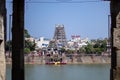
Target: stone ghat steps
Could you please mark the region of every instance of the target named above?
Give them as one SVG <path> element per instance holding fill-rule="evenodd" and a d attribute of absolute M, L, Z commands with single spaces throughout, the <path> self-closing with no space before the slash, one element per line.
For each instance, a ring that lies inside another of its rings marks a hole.
<path fill-rule="evenodd" d="M 85 57 L 81 57 L 82 63 L 93 63 L 92 58 L 89 56 L 83 56 Z"/>
<path fill-rule="evenodd" d="M 111 58 L 109 57 L 96 56 L 92 57 L 94 56 L 81 56 L 83 57 L 77 59 L 80 59 L 76 61 L 80 62 L 79 61 L 82 63 L 110 63 Z"/>
<path fill-rule="evenodd" d="M 70 57 L 66 57 L 64 60 L 64 61 L 76 63 L 76 62 L 85 63 L 110 63 L 111 58 L 110 57 L 98 56 L 83 56 L 79 57 L 74 57 L 71 59 Z M 33 61 L 31 57 L 30 56 L 30 61 L 38 62 L 42 62 L 46 59 L 45 58 L 39 57 L 34 57 Z M 26 59 L 25 61 L 27 61 Z"/>
<path fill-rule="evenodd" d="M 87 64 L 92 63 L 110 63 L 111 62 L 111 58 L 106 56 L 80 56 L 78 57 L 79 56 L 71 58 L 70 57 L 66 57 L 62 60 L 67 62 L 70 63 L 89 63 Z M 39 63 L 43 64 L 42 63 L 44 64 L 46 60 L 46 58 L 41 56 L 42 57 L 33 57 L 35 58 L 29 57 L 25 57 L 25 62 L 30 62 Z M 6 62 L 10 62 L 13 60 L 9 59 L 6 59 Z"/>
<path fill-rule="evenodd" d="M 102 63 L 100 62 L 105 63 L 104 59 L 101 58 L 101 56 L 96 56 L 94 57 L 93 58 L 93 62 L 96 63 Z"/>
<path fill-rule="evenodd" d="M 111 58 L 107 57 L 102 57 L 105 61 L 106 63 L 110 63 L 111 62 Z"/>

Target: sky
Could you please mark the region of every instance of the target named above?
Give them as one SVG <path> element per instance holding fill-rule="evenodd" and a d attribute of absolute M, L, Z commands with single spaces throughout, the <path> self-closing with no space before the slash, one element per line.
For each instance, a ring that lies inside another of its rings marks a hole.
<path fill-rule="evenodd" d="M 96 0 L 92 0 L 97 2 L 95 2 L 71 3 L 50 3 L 48 2 L 49 0 L 39 0 L 39 2 L 37 3 L 26 3 L 25 6 L 25 28 L 27 29 L 31 36 L 36 37 L 34 38 L 39 38 L 42 36 L 46 38 L 52 39 L 54 35 L 55 28 L 55 24 L 63 24 L 65 29 L 67 40 L 71 39 L 71 35 L 80 35 L 80 36 L 82 39 L 88 37 L 88 39 L 93 39 L 104 38 L 108 37 L 108 16 L 110 13 L 110 7 L 109 2 L 105 1 Z M 9 16 L 12 12 L 12 3 L 7 2 L 7 16 Z M 57 2 L 60 0 L 51 0 L 51 2 Z M 72 2 L 77 1 L 75 0 L 66 0 Z M 28 2 L 31 2 L 36 0 L 28 0 Z M 40 1 L 42 2 L 43 1 L 45 2 L 46 1 L 47 3 L 40 3 Z M 89 1 L 87 0 L 83 0 L 84 1 Z M 81 1 L 82 0 L 76 0 L 79 1 Z M 9 22 L 9 18 L 7 21 Z M 63 1 L 65 0 L 61 0 Z M 9 28 L 9 25 L 8 26 Z"/>

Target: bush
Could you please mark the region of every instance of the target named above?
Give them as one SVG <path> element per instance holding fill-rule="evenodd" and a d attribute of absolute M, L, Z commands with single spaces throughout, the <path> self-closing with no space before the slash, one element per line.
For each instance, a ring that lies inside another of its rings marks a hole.
<path fill-rule="evenodd" d="M 29 48 L 25 48 L 24 51 L 25 54 L 29 54 L 30 53 L 30 49 Z"/>

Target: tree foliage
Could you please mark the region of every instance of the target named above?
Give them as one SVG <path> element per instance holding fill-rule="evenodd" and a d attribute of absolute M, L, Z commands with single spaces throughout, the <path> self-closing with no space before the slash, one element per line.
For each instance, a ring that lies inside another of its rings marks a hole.
<path fill-rule="evenodd" d="M 63 53 L 66 51 L 65 48 L 62 47 L 61 50 L 62 54 Z"/>
<path fill-rule="evenodd" d="M 29 53 L 29 49 L 31 51 L 35 50 L 35 44 L 36 43 L 32 42 L 25 40 L 25 47 L 24 45 L 25 50 L 24 48 L 25 52 L 25 54 L 27 50 Z M 10 40 L 11 41 L 7 41 L 5 45 L 5 50 L 8 51 L 10 50 L 11 52 L 12 48 L 12 41 Z M 25 29 L 24 32 L 24 38 L 30 38 L 30 35 L 27 29 Z"/>
<path fill-rule="evenodd" d="M 86 51 L 85 47 L 87 46 L 84 46 L 80 48 L 79 51 L 81 53 L 87 52 Z"/>
<path fill-rule="evenodd" d="M 24 32 L 24 37 L 26 38 L 30 38 L 30 34 L 29 34 L 27 29 L 25 29 Z"/>
<path fill-rule="evenodd" d="M 30 49 L 28 48 L 24 48 L 24 52 L 25 54 L 29 54 L 30 53 Z"/>
<path fill-rule="evenodd" d="M 89 43 L 88 44 L 85 48 L 86 53 L 89 54 L 93 52 L 94 52 L 93 45 Z"/>
<path fill-rule="evenodd" d="M 5 50 L 8 51 L 10 50 L 11 52 L 12 48 L 12 41 L 10 40 L 11 41 L 7 41 L 5 44 Z"/>
<path fill-rule="evenodd" d="M 35 42 L 32 42 L 28 40 L 25 40 L 25 46 L 24 47 L 29 49 L 30 51 L 34 51 L 35 49 Z M 30 38 L 30 34 L 29 33 L 25 28 L 24 33 L 24 37 L 26 38 Z"/>
<path fill-rule="evenodd" d="M 35 49 L 35 43 L 30 41 L 25 40 L 25 48 L 29 48 L 31 50 L 29 51 L 34 51 Z"/>
<path fill-rule="evenodd" d="M 101 40 L 103 39 L 95 39 L 97 40 L 94 39 L 87 43 L 89 44 L 86 46 L 81 47 L 79 50 L 79 51 L 83 53 L 83 52 L 88 54 L 95 53 L 101 54 L 101 53 L 106 51 L 107 47 L 107 39 L 105 38 L 106 39 Z"/>

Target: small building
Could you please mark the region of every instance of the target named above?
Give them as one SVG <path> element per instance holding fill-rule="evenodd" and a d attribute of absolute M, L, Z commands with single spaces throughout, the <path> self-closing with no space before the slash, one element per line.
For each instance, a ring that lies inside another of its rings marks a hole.
<path fill-rule="evenodd" d="M 50 40 L 46 38 L 42 37 L 39 37 L 41 38 L 35 41 L 36 45 L 37 50 L 38 49 L 47 48 L 49 44 Z"/>
<path fill-rule="evenodd" d="M 82 46 L 86 46 L 88 41 L 88 38 L 82 39 L 81 40 L 80 36 L 72 36 L 72 39 L 71 40 L 67 42 L 67 47 L 70 49 L 74 49 L 78 48 L 78 49 L 82 47 Z"/>

